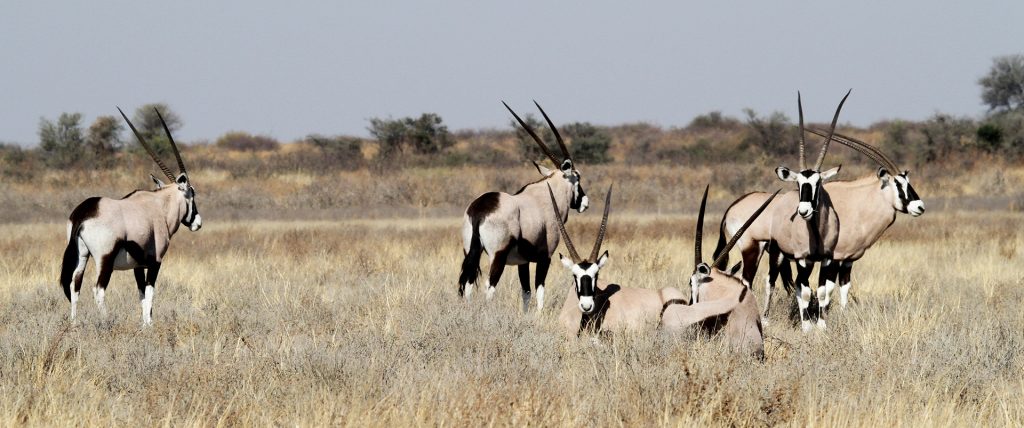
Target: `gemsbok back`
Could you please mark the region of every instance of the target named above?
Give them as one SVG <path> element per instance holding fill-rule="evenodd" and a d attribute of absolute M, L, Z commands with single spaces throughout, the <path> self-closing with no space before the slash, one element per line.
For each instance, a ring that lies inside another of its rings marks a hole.
<path fill-rule="evenodd" d="M 843 105 L 851 92 L 847 92 L 839 104 L 833 118 L 829 135 L 824 141 L 816 162 L 812 168 L 806 168 L 804 150 L 806 143 L 803 132 L 804 124 L 801 99 L 798 92 L 799 124 L 800 128 L 799 147 L 800 172 L 794 172 L 783 166 L 776 169 L 777 175 L 782 181 L 797 182 L 797 190 L 782 194 L 768 209 L 768 213 L 756 220 L 740 239 L 737 245 L 742 254 L 744 280 L 749 287 L 755 277 L 760 254 L 770 244 L 778 247 L 780 256 L 798 261 L 797 283 L 801 287 L 797 297 L 803 331 L 811 329 L 809 306 L 811 295 L 809 280 L 815 262 L 822 262 L 818 292 L 820 300 L 827 287 L 824 282 L 833 277 L 834 265 L 830 263 L 839 237 L 840 221 L 834 209 L 828 192 L 823 186 L 823 182 L 835 176 L 841 166 L 821 172 L 821 166 L 826 154 Z M 714 254 L 721 261 L 715 264 L 718 269 L 724 270 L 728 262 L 728 256 L 722 256 L 726 239 L 736 236 L 738 227 L 769 195 L 762 192 L 754 192 L 741 197 L 728 208 L 722 219 L 718 244 Z M 819 306 L 818 321 L 819 328 L 824 328 L 823 306 Z"/>
<path fill-rule="evenodd" d="M 609 260 L 608 252 L 601 253 L 601 246 L 606 234 L 612 189 L 610 185 L 606 198 L 603 217 L 596 241 L 589 257 L 581 259 L 562 222 L 557 223 L 570 258 L 559 254 L 560 261 L 572 273 L 574 287 L 569 291 L 559 316 L 559 322 L 567 334 L 577 336 L 585 332 L 602 332 L 653 327 L 660 323 L 663 328 L 674 330 L 700 323 L 711 333 L 724 332 L 733 343 L 750 343 L 751 350 L 763 349 L 763 344 L 757 345 L 747 332 L 737 327 L 747 318 L 753 319 L 756 330 L 760 335 L 760 320 L 751 293 L 735 291 L 746 289 L 739 280 L 729 274 L 712 269 L 704 263 L 698 263 L 690 283 L 700 285 L 701 302 L 690 305 L 680 290 L 674 287 L 655 289 L 624 287 L 617 284 L 602 284 L 599 279 L 600 270 Z M 773 194 L 753 215 L 744 228 L 765 209 L 774 197 Z M 706 188 L 697 224 L 702 223 L 707 194 Z M 549 193 L 556 220 L 559 212 L 553 193 Z M 697 258 L 700 258 L 700 227 L 697 228 Z"/>
<path fill-rule="evenodd" d="M 469 299 L 480 273 L 479 261 L 485 251 L 491 259 L 486 284 L 486 297 L 491 299 L 506 265 L 517 265 L 522 289 L 523 311 L 527 310 L 531 294 L 529 276 L 529 263 L 536 263 L 535 280 L 538 311 L 543 308 L 545 280 L 552 256 L 560 241 L 554 219 L 547 215 L 545 185 L 553 189 L 560 204 L 560 219 L 566 221 L 570 208 L 582 213 L 590 204 L 581 184 L 581 176 L 559 132 L 542 108 L 535 102 L 553 133 L 562 153 L 562 160 L 557 159 L 534 130 L 503 102 L 505 106 L 538 145 L 542 151 L 559 169 L 555 171 L 534 163 L 543 178 L 522 188 L 516 193 L 488 192 L 475 199 L 466 210 L 462 230 L 464 256 L 459 281 L 459 294 Z"/>
<path fill-rule="evenodd" d="M 182 158 L 168 128 L 161 115 L 157 112 L 178 164 L 179 173 L 176 177 L 160 159 L 123 112 L 118 108 L 139 142 L 173 184 L 168 185 L 151 175 L 157 187 L 152 191 L 137 190 L 120 199 L 97 197 L 88 198 L 76 207 L 71 214 L 67 226 L 68 243 L 63 258 L 60 283 L 71 305 L 70 318 L 74 320 L 84 272 L 91 256 L 97 260 L 97 279 L 93 289 L 99 311 L 105 315 L 104 294 L 113 270 L 133 269 L 139 293 L 143 325 L 152 325 L 152 311 L 156 280 L 171 238 L 182 224 L 192 231 L 198 231 L 203 225 L 196 205 L 195 191 L 189 180 Z"/>
<path fill-rule="evenodd" d="M 840 291 L 840 308 L 846 308 L 851 285 L 852 264 L 861 258 L 864 254 L 896 220 L 897 212 L 917 217 L 924 213 L 926 207 L 909 181 L 909 171 L 899 169 L 895 163 L 877 148 L 867 143 L 835 132 L 833 140 L 857 151 L 875 161 L 879 166 L 876 172 L 856 180 L 826 183 L 825 188 L 832 199 L 833 205 L 843 225 L 833 255 L 833 263 L 837 263 L 836 282 Z M 792 283 L 790 263 L 770 256 L 769 263 L 778 262 L 782 265 L 769 270 L 779 272 L 785 285 Z M 808 129 L 811 133 L 821 136 L 826 135 L 822 130 Z M 830 301 L 831 290 L 826 290 L 825 302 Z M 766 300 L 764 313 L 766 317 L 770 301 Z M 766 286 L 774 285 L 775 280 L 771 278 Z M 766 298 L 770 298 L 771 289 L 766 291 Z"/>
<path fill-rule="evenodd" d="M 705 210 L 708 189 L 706 187 L 701 203 L 695 233 L 695 265 L 690 277 L 691 298 L 689 302 L 679 299 L 664 302 L 661 317 L 661 328 L 670 331 L 683 329 L 691 325 L 698 325 L 702 331 L 710 335 L 721 334 L 734 348 L 764 358 L 763 330 L 754 295 L 735 273 L 713 268 L 721 260 L 716 260 L 709 265 L 702 260 L 702 236 Z M 757 219 L 779 193 L 777 190 L 747 219 L 730 241 L 723 247 L 724 251 L 717 258 L 725 257 L 746 228 Z"/>

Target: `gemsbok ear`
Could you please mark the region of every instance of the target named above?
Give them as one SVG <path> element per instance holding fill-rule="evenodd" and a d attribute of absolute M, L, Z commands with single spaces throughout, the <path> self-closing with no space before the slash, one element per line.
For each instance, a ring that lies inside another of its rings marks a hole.
<path fill-rule="evenodd" d="M 883 180 L 887 180 L 890 175 L 890 172 L 884 167 L 879 167 L 877 171 L 877 174 L 878 178 Z"/>
<path fill-rule="evenodd" d="M 185 173 L 180 173 L 177 177 L 175 181 L 176 183 L 180 185 L 187 184 L 188 182 L 188 178 Z"/>
<path fill-rule="evenodd" d="M 597 264 L 599 268 L 603 268 L 609 259 L 609 254 L 607 250 L 597 259 Z"/>
<path fill-rule="evenodd" d="M 550 176 L 553 172 L 553 171 L 546 167 L 537 163 L 536 161 L 531 161 L 538 171 L 542 176 L 546 177 Z"/>
<path fill-rule="evenodd" d="M 572 170 L 573 166 L 572 161 L 569 159 L 565 159 L 562 163 L 560 167 L 561 171 L 564 173 L 568 174 Z"/>
<path fill-rule="evenodd" d="M 796 175 L 789 168 L 779 166 L 775 171 L 780 180 L 785 181 L 796 181 Z"/>
<path fill-rule="evenodd" d="M 824 171 L 823 170 L 820 174 L 822 182 L 823 181 L 827 180 L 833 177 L 840 171 L 841 167 L 841 165 L 838 166 Z"/>
<path fill-rule="evenodd" d="M 157 189 L 157 190 L 162 189 L 165 185 L 161 180 L 152 174 L 150 174 L 150 177 L 155 184 Z"/>
<path fill-rule="evenodd" d="M 563 265 L 567 268 L 571 269 L 575 264 L 572 260 L 567 258 L 560 253 L 559 252 L 559 257 Z"/>

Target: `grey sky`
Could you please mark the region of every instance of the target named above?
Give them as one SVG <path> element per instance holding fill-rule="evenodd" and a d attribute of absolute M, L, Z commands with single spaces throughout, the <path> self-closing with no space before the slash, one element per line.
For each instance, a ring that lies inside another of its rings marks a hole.
<path fill-rule="evenodd" d="M 507 126 L 510 117 L 498 101 L 503 99 L 522 112 L 532 112 L 530 99 L 537 98 L 558 123 L 581 120 L 604 124 L 645 121 L 665 126 L 683 126 L 695 115 L 716 109 L 737 117 L 746 106 L 763 113 L 778 109 L 795 118 L 795 91 L 803 91 L 808 121 L 826 122 L 846 88 L 854 88 L 842 121 L 863 125 L 885 118 L 923 119 L 938 111 L 967 115 L 984 113 L 976 80 L 987 71 L 993 56 L 1024 52 L 1024 2 L 906 1 L 810 1 L 706 2 L 517 1 L 496 3 L 476 1 L 280 2 L 274 1 L 3 1 L 0 14 L 0 141 L 35 144 L 39 117 L 55 118 L 62 111 L 82 111 L 87 125 L 98 115 L 116 114 L 115 105 L 133 109 L 144 102 L 167 101 L 186 122 L 179 139 L 212 139 L 229 130 L 243 130 L 289 140 L 311 133 L 366 135 L 367 118 L 438 112 L 452 129 Z"/>

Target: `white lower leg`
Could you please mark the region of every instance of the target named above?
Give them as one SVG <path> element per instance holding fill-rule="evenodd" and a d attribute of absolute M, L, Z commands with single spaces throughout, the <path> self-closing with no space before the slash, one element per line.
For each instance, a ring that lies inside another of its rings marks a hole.
<path fill-rule="evenodd" d="M 811 290 L 808 286 L 801 284 L 800 292 L 797 296 L 797 300 L 801 319 L 801 327 L 805 332 L 810 330 L 811 326 L 807 311 L 809 305 L 809 301 L 811 297 Z"/>
<path fill-rule="evenodd" d="M 769 309 L 772 292 L 773 286 L 771 282 L 770 278 L 765 278 L 765 300 L 763 314 L 767 314 Z"/>
<path fill-rule="evenodd" d="M 544 295 L 545 289 L 543 284 L 539 284 L 536 286 L 536 290 L 537 308 L 539 312 L 543 308 L 544 302 Z"/>
<path fill-rule="evenodd" d="M 846 282 L 840 286 L 840 302 L 841 308 L 845 308 L 848 303 L 848 298 L 851 286 L 851 282 Z"/>
<path fill-rule="evenodd" d="M 495 285 L 490 284 L 489 279 L 485 284 L 485 293 L 487 300 L 491 300 L 493 297 L 495 290 Z"/>
<path fill-rule="evenodd" d="M 70 294 L 70 304 L 71 306 L 70 319 L 73 320 L 75 319 L 77 311 L 77 305 L 79 298 L 79 292 L 73 290 Z"/>
<path fill-rule="evenodd" d="M 467 301 L 470 297 L 475 288 L 475 283 L 470 282 L 472 283 L 467 283 L 464 287 L 463 292 L 463 296 Z"/>
<path fill-rule="evenodd" d="M 141 304 L 142 316 L 144 325 L 152 325 L 152 313 L 153 299 L 156 291 L 152 285 L 147 285 L 142 295 Z"/>
<path fill-rule="evenodd" d="M 94 297 L 98 308 L 101 315 L 106 316 L 105 299 L 105 289 L 101 287 L 94 287 L 93 289 L 94 293 Z"/>

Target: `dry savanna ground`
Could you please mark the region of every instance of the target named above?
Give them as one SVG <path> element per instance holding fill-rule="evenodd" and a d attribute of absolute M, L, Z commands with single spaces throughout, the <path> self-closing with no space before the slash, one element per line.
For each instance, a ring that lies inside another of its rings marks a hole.
<path fill-rule="evenodd" d="M 917 220 L 903 216 L 854 271 L 856 303 L 843 312 L 834 311 L 829 330 L 804 336 L 785 315 L 793 298 L 776 299 L 773 322 L 766 327 L 766 361 L 734 355 L 714 339 L 649 331 L 621 333 L 600 341 L 563 337 L 555 323 L 555 313 L 569 289 L 567 271 L 555 264 L 549 274 L 549 306 L 543 313 L 521 313 L 515 270 L 507 269 L 494 300 L 486 303 L 478 292 L 470 303 L 457 300 L 455 279 L 461 258 L 457 218 L 315 222 L 226 222 L 210 217 L 200 233 L 178 232 L 156 287 L 155 326 L 141 330 L 137 294 L 130 272 L 117 272 L 107 294 L 108 318 L 98 315 L 88 287 L 83 289 L 79 322 L 68 327 L 68 304 L 56 283 L 65 225 L 55 222 L 0 225 L 0 303 L 0 425 L 493 425 L 787 425 L 944 426 L 1024 424 L 1024 325 L 1020 228 L 1024 222 L 1018 213 L 930 212 Z M 692 215 L 645 215 L 613 211 L 606 247 L 613 257 L 601 275 L 607 280 L 638 287 L 679 286 L 692 268 Z M 600 211 L 572 217 L 570 230 L 585 247 L 592 241 Z"/>

